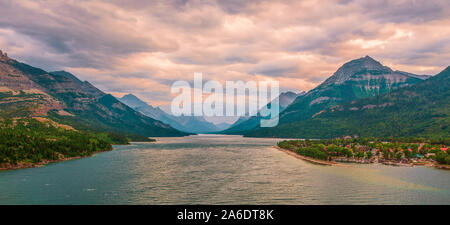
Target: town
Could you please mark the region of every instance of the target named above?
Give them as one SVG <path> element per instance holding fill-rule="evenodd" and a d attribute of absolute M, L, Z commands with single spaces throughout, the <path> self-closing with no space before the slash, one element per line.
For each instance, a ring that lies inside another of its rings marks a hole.
<path fill-rule="evenodd" d="M 298 154 L 305 157 L 305 159 L 316 163 L 330 165 L 337 162 L 346 163 L 360 163 L 365 164 L 374 163 L 378 163 L 395 166 L 427 166 L 445 169 L 450 169 L 450 155 L 448 151 L 448 147 L 450 140 L 449 138 L 434 139 L 416 138 L 400 138 L 396 139 L 392 138 L 387 139 L 365 138 L 351 138 L 347 139 L 313 140 L 286 140 L 278 143 L 278 147 L 283 150 L 287 150 Z"/>

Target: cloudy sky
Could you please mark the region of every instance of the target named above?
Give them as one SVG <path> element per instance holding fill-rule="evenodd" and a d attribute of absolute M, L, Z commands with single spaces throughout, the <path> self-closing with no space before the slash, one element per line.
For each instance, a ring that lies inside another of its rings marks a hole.
<path fill-rule="evenodd" d="M 83 80 L 87 80 L 106 92 L 119 96 L 131 92 L 154 105 L 168 105 L 173 97 L 170 93 L 170 85 L 177 80 L 192 79 L 194 72 L 202 72 L 205 79 L 224 80 L 278 80 L 283 90 L 309 90 L 327 78 L 341 65 L 347 61 L 369 55 L 396 70 L 402 70 L 419 74 L 435 74 L 450 64 L 450 8 L 447 0 L 376 1 L 350 0 L 322 1 L 291 1 L 257 0 L 253 1 L 167 0 L 162 1 L 114 0 L 105 1 L 91 0 L 48 1 L 40 0 L 0 0 L 0 49 L 7 52 L 13 58 L 47 70 L 65 70 L 73 73 Z"/>

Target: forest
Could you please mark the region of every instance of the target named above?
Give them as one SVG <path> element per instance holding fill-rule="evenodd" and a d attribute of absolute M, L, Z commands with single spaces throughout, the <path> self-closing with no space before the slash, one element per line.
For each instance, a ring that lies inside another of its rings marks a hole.
<path fill-rule="evenodd" d="M 82 157 L 89 156 L 97 152 L 108 151 L 113 149 L 112 144 L 128 144 L 130 140 L 128 137 L 118 134 L 112 133 L 108 133 L 81 131 L 56 126 L 50 123 L 41 122 L 31 118 L 22 119 L 5 119 L 0 122 L 0 168 L 9 167 L 19 164 L 33 164 L 48 161 L 56 161 L 74 157 Z M 155 141 L 151 139 L 146 139 L 149 141 Z"/>

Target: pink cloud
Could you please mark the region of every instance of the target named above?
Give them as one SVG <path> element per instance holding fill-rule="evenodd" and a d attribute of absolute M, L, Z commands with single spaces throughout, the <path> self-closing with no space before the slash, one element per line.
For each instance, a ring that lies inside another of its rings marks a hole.
<path fill-rule="evenodd" d="M 382 1 L 382 3 L 362 1 L 329 1 L 325 3 L 312 0 L 300 1 L 207 1 L 200 0 L 188 1 L 99 1 L 52 2 L 44 1 L 19 0 L 0 2 L 0 48 L 14 58 L 48 70 L 65 69 L 109 92 L 120 95 L 131 91 L 150 102 L 163 105 L 170 101 L 170 85 L 174 80 L 191 79 L 194 72 L 203 72 L 205 79 L 224 80 L 245 80 L 278 79 L 282 88 L 299 91 L 313 88 L 333 73 L 340 65 L 352 59 L 369 55 L 393 68 L 420 74 L 435 74 L 449 64 L 450 52 L 450 28 L 449 7 L 447 1 Z"/>

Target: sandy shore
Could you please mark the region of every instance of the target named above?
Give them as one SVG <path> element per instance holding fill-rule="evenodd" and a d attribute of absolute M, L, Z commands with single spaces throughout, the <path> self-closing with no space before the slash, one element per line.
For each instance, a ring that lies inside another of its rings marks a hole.
<path fill-rule="evenodd" d="M 434 164 L 434 167 L 440 169 L 450 170 L 450 165 L 436 164 Z"/>
<path fill-rule="evenodd" d="M 308 157 L 304 156 L 301 155 L 289 150 L 281 148 L 277 146 L 273 146 L 274 148 L 279 150 L 287 154 L 300 159 L 307 161 L 311 163 L 322 165 L 331 166 L 338 166 L 347 167 L 351 167 L 353 166 L 341 164 L 336 162 L 328 161 L 321 160 Z"/>

